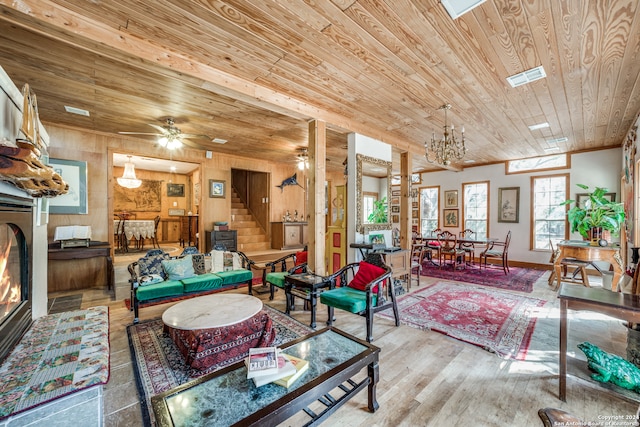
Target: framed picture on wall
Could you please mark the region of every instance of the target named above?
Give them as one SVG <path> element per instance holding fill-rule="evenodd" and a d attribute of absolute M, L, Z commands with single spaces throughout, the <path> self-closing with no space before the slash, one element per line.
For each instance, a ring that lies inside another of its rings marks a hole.
<path fill-rule="evenodd" d="M 576 203 L 580 208 L 584 208 L 585 202 L 590 199 L 589 198 L 589 193 L 577 193 L 576 196 Z M 602 196 L 609 201 L 614 202 L 616 201 L 616 193 L 606 193 Z"/>
<path fill-rule="evenodd" d="M 444 192 L 444 207 L 447 208 L 457 208 L 458 206 L 458 191 L 456 190 L 449 190 Z"/>
<path fill-rule="evenodd" d="M 185 196 L 184 192 L 185 188 L 184 184 L 180 184 L 168 183 L 167 186 L 167 196 L 170 197 L 183 197 Z"/>
<path fill-rule="evenodd" d="M 519 187 L 512 187 L 508 188 L 498 188 L 498 222 L 509 223 L 519 223 Z"/>
<path fill-rule="evenodd" d="M 56 159 L 49 158 L 49 164 L 56 172 L 60 174 L 65 182 L 69 185 L 68 193 L 49 199 L 49 214 L 88 214 L 87 172 L 87 162 L 83 161 Z"/>
<path fill-rule="evenodd" d="M 458 227 L 459 225 L 459 213 L 458 209 L 443 209 L 443 219 L 444 221 L 443 226 L 446 227 Z"/>
<path fill-rule="evenodd" d="M 222 180 L 215 180 L 211 179 L 210 181 L 209 179 L 210 197 L 213 198 L 224 198 L 225 196 L 225 190 L 226 184 L 225 186 L 226 181 Z"/>

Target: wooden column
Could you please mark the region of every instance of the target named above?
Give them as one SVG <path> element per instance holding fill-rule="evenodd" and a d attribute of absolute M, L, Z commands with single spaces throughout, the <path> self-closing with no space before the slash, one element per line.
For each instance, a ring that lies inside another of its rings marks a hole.
<path fill-rule="evenodd" d="M 409 184 L 411 179 L 412 163 L 411 155 L 407 152 L 402 152 L 400 158 L 401 162 L 400 166 L 401 184 L 400 215 L 400 246 L 404 249 L 411 249 L 412 237 L 411 227 L 412 225 L 412 218 L 411 199 L 409 193 Z"/>
<path fill-rule="evenodd" d="M 325 192 L 326 170 L 326 122 L 318 120 L 313 120 L 309 122 L 309 185 L 307 189 L 308 206 L 307 211 L 309 215 L 308 227 L 309 239 L 308 250 L 309 248 L 308 264 L 310 269 L 318 275 L 325 275 Z"/>

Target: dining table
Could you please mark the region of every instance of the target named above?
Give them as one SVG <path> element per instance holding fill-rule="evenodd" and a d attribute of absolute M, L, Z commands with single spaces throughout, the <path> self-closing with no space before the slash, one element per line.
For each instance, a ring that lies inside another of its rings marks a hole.
<path fill-rule="evenodd" d="M 486 237 L 488 238 L 472 237 L 457 237 L 457 244 L 459 245 L 464 244 L 483 245 L 487 247 L 492 243 L 500 240 L 498 238 L 494 238 Z M 429 244 L 430 242 L 434 242 L 438 241 L 438 235 L 431 235 L 422 236 L 422 241 L 426 247 L 433 250 L 437 250 L 437 248 Z M 427 258 L 433 265 L 439 265 L 434 261 L 432 256 L 428 256 Z"/>
<path fill-rule="evenodd" d="M 139 243 L 135 246 L 139 249 L 143 249 L 143 245 L 144 239 L 150 239 L 155 237 L 155 225 L 154 220 L 132 220 L 128 219 L 124 221 L 124 236 L 127 242 L 135 238 L 135 240 Z M 118 227 L 121 220 L 114 220 L 114 229 L 117 233 L 119 232 Z M 128 244 L 122 250 L 128 253 Z"/>

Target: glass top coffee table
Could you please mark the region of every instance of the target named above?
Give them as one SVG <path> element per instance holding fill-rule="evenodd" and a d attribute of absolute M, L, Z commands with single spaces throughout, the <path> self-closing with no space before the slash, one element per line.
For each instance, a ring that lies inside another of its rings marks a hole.
<path fill-rule="evenodd" d="M 376 398 L 376 388 L 379 376 L 378 368 L 379 348 L 335 328 L 326 328 L 281 346 L 284 352 L 309 361 L 309 369 L 288 389 L 275 384 L 268 384 L 258 388 L 247 378 L 244 362 L 239 362 L 151 398 L 157 426 L 243 426 L 274 425 L 284 421 L 300 411 L 305 411 L 310 418 L 308 425 L 318 424 L 326 419 L 349 399 L 366 387 L 368 388 L 368 409 L 374 413 L 379 407 Z M 324 410 L 316 412 L 304 410 L 316 400 L 322 400 Z M 368 375 L 358 383 L 352 378 L 366 367 Z"/>

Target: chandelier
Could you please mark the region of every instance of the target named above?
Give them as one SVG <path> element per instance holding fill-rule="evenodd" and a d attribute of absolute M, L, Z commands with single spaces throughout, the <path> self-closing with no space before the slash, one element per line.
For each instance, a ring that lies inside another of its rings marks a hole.
<path fill-rule="evenodd" d="M 459 160 L 463 158 L 466 152 L 464 133 L 464 128 L 462 126 L 460 142 L 456 139 L 453 125 L 450 126 L 450 133 L 447 121 L 447 111 L 451 109 L 451 104 L 445 104 L 438 108 L 438 110 L 444 110 L 445 117 L 444 128 L 444 135 L 440 140 L 436 140 L 435 132 L 433 132 L 431 143 L 425 142 L 425 156 L 428 162 L 435 163 L 446 166 L 450 165 L 452 159 Z"/>
<path fill-rule="evenodd" d="M 123 176 L 117 179 L 118 184 L 123 187 L 131 189 L 140 187 L 142 181 L 136 178 L 134 165 L 131 161 L 131 156 L 127 156 L 129 160 L 125 163 Z"/>

